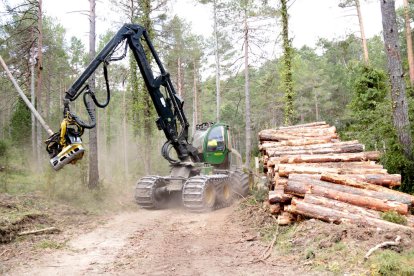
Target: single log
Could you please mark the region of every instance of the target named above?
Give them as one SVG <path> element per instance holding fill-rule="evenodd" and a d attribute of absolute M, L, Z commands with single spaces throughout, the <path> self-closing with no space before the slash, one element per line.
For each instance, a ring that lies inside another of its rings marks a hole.
<path fill-rule="evenodd" d="M 389 189 L 384 187 L 369 183 L 352 179 L 350 179 L 341 175 L 331 174 L 326 173 L 320 176 L 320 180 L 343 185 L 364 189 L 380 192 L 390 194 L 404 198 L 406 198 L 406 200 L 412 204 L 414 204 L 414 196 L 401 192 L 394 190 Z"/>
<path fill-rule="evenodd" d="M 337 134 L 324 135 L 312 134 L 305 134 L 301 135 L 297 134 L 298 135 L 285 134 L 281 134 L 261 133 L 263 134 L 259 135 L 259 140 L 262 141 L 279 141 L 290 140 L 305 139 L 303 138 L 310 139 L 334 139 L 339 138 Z"/>
<path fill-rule="evenodd" d="M 413 196 L 403 193 L 396 193 L 390 189 L 384 188 L 381 191 L 369 190 L 362 188 L 343 185 L 341 184 L 336 184 L 329 182 L 323 181 L 316 179 L 310 178 L 306 175 L 297 175 L 291 174 L 289 178 L 288 182 L 293 181 L 300 182 L 313 187 L 317 185 L 318 186 L 346 193 L 379 199 L 386 201 L 392 201 L 399 202 L 405 204 L 411 205 L 413 201 Z"/>
<path fill-rule="evenodd" d="M 358 161 L 356 162 L 336 162 L 314 163 L 304 163 L 294 164 L 296 163 L 290 164 L 292 163 L 279 164 L 278 168 L 279 167 L 292 166 L 313 167 L 318 167 L 333 168 L 352 169 L 356 168 L 363 169 L 383 169 L 383 166 L 380 164 L 378 164 L 374 161 Z"/>
<path fill-rule="evenodd" d="M 349 178 L 355 180 L 369 183 L 383 186 L 392 187 L 400 186 L 401 182 L 401 175 L 399 174 L 365 174 L 361 175 L 354 174 L 350 175 L 343 175 L 343 177 Z"/>
<path fill-rule="evenodd" d="M 300 167 L 304 168 L 308 167 L 315 168 L 321 167 L 322 168 L 327 168 L 350 169 L 356 169 L 360 170 L 367 169 L 383 169 L 383 166 L 380 164 L 376 164 L 375 161 L 361 161 L 359 162 L 335 162 L 317 163 L 313 163 L 285 164 L 277 164 L 273 165 L 273 163 L 269 162 L 269 167 L 275 168 L 274 169 L 274 171 L 279 171 L 279 169 L 283 169 L 287 167 Z"/>
<path fill-rule="evenodd" d="M 35 234 L 40 234 L 53 233 L 60 232 L 60 230 L 55 227 L 50 227 L 46 228 L 34 230 L 20 232 L 16 235 L 21 236 Z"/>
<path fill-rule="evenodd" d="M 332 223 L 349 223 L 368 226 L 377 227 L 384 229 L 393 230 L 400 230 L 412 232 L 414 231 L 414 229 L 407 226 L 397 224 L 386 221 L 379 219 L 367 216 L 358 215 L 358 214 L 347 213 L 329 208 L 304 202 L 303 200 L 298 200 L 294 199 L 289 207 L 284 209 L 290 210 L 289 212 L 302 215 L 309 217 L 320 219 L 320 220 Z"/>
<path fill-rule="evenodd" d="M 307 150 L 325 148 L 339 147 L 351 145 L 356 145 L 360 144 L 356 139 L 352 141 L 338 142 L 334 142 L 318 144 L 303 145 L 297 146 L 279 146 L 275 148 L 269 148 L 269 150 L 273 150 L 277 149 L 279 151 L 292 151 Z"/>
<path fill-rule="evenodd" d="M 287 163 L 291 164 L 298 163 L 312 163 L 335 162 L 345 162 L 366 161 L 370 161 L 368 160 L 374 161 L 379 160 L 380 152 L 376 151 L 370 152 L 348 153 L 336 154 L 302 155 L 285 155 L 280 157 L 280 163 Z"/>
<path fill-rule="evenodd" d="M 268 148 L 276 148 L 286 146 L 301 146 L 319 144 L 323 144 L 332 142 L 332 140 L 328 138 L 329 139 L 317 139 L 319 138 L 313 139 L 308 139 L 304 138 L 306 139 L 284 140 L 286 141 L 276 142 L 263 142 L 263 143 L 259 145 L 259 150 L 265 150 Z"/>
<path fill-rule="evenodd" d="M 312 185 L 304 183 L 300 181 L 295 181 L 289 180 L 287 185 L 285 188 L 285 193 L 296 195 L 303 197 L 305 194 L 309 193 L 326 197 L 326 198 L 333 199 L 344 202 L 352 204 L 358 206 L 376 210 L 381 211 L 389 211 L 393 210 L 401 214 L 406 215 L 408 212 L 408 205 L 399 202 L 383 200 L 376 198 L 354 194 L 352 194 L 324 187 L 317 185 Z"/>
<path fill-rule="evenodd" d="M 294 221 L 294 217 L 291 213 L 283 211 L 278 217 L 277 220 L 278 225 L 289 225 L 293 223 Z"/>
<path fill-rule="evenodd" d="M 285 129 L 269 129 L 263 130 L 259 132 L 259 136 L 264 135 L 277 135 L 282 134 L 298 136 L 310 136 L 314 137 L 326 135 L 336 134 L 336 128 L 337 127 L 334 126 L 330 127 L 319 127 L 307 128 Z"/>
<path fill-rule="evenodd" d="M 282 177 L 281 178 L 278 174 L 276 179 L 276 175 L 274 179 L 276 180 L 275 182 L 276 186 L 286 186 L 288 181 L 288 178 Z"/>
<path fill-rule="evenodd" d="M 269 191 L 269 200 L 270 204 L 283 203 L 289 203 L 291 200 L 293 196 L 284 192 L 284 187 L 282 186 L 276 186 L 274 191 Z"/>
<path fill-rule="evenodd" d="M 347 213 L 358 214 L 360 215 L 372 217 L 380 219 L 381 218 L 380 213 L 380 212 L 353 205 L 348 203 L 343 202 L 312 194 L 305 194 L 304 201 L 311 204 L 322 206 L 329 208 Z"/>
<path fill-rule="evenodd" d="M 297 147 L 270 148 L 266 149 L 266 154 L 270 157 L 277 157 L 285 155 L 304 155 L 327 154 L 350 153 L 355 153 L 364 151 L 364 145 L 356 143 L 352 144 L 342 144 L 342 142 L 337 143 L 332 143 L 316 145 L 312 145 Z"/>
<path fill-rule="evenodd" d="M 269 210 L 271 214 L 275 215 L 280 213 L 281 209 L 281 205 L 277 203 L 276 204 L 272 204 L 269 206 Z"/>
<path fill-rule="evenodd" d="M 290 126 L 282 126 L 278 128 L 280 129 L 288 129 L 301 128 L 314 127 L 318 127 L 325 126 L 329 127 L 329 126 L 325 121 L 321 121 L 319 122 L 315 122 L 303 124 L 299 124 Z"/>
<path fill-rule="evenodd" d="M 322 173 L 338 174 L 387 174 L 387 170 L 379 168 L 356 168 L 358 167 L 350 168 L 332 168 L 320 166 L 319 167 L 311 166 L 307 166 L 303 164 L 299 165 L 287 164 L 282 164 L 284 165 L 279 165 L 278 170 L 279 176 L 287 177 L 291 174 L 324 174 Z"/>

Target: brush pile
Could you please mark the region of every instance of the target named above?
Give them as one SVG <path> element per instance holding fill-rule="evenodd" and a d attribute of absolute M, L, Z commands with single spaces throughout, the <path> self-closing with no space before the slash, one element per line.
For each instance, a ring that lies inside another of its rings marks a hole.
<path fill-rule="evenodd" d="M 380 151 L 364 151 L 364 146 L 357 141 L 341 141 L 336 132 L 336 128 L 323 122 L 312 123 L 264 130 L 259 133 L 260 144 L 259 148 L 263 156 L 262 161 L 270 183 L 269 201 L 271 214 L 278 215 L 278 223 L 282 225 L 289 224 L 303 217 L 309 217 L 335 223 L 347 222 L 351 223 L 378 227 L 384 229 L 395 229 L 414 230 L 414 217 L 409 214 L 409 210 L 414 202 L 414 196 L 391 189 L 401 184 L 401 175 L 387 173 L 383 166 L 377 163 L 380 157 Z M 383 220 L 384 214 L 394 214 L 398 218 L 403 220 L 401 225 Z"/>

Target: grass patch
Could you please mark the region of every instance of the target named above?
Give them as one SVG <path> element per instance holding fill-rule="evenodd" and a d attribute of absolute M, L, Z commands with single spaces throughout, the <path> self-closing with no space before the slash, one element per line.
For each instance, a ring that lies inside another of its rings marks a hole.
<path fill-rule="evenodd" d="M 400 214 L 399 214 L 395 211 L 388 211 L 382 213 L 381 216 L 382 219 L 393 223 L 405 225 L 407 224 L 407 220 L 406 217 Z"/>
<path fill-rule="evenodd" d="M 63 249 L 66 245 L 66 243 L 61 243 L 51 240 L 46 240 L 48 239 L 38 242 L 35 246 L 35 248 L 42 249 Z"/>
<path fill-rule="evenodd" d="M 381 275 L 385 276 L 398 275 L 414 275 L 414 249 L 409 251 L 401 254 L 391 250 L 385 250 L 380 253 L 373 256 L 370 261 L 370 269 L 371 275 Z"/>

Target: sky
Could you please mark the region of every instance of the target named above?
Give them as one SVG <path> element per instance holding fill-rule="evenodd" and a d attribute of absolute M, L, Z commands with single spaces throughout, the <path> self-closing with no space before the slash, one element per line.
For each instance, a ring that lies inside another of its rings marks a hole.
<path fill-rule="evenodd" d="M 290 33 L 293 39 L 293 43 L 294 47 L 300 47 L 306 45 L 313 47 L 319 38 L 326 38 L 330 39 L 335 38 L 340 39 L 352 33 L 359 35 L 359 26 L 355 11 L 350 9 L 342 9 L 338 7 L 338 0 L 290 0 L 294 1 L 289 10 L 290 20 Z M 54 17 L 67 29 L 68 39 L 72 36 L 76 36 L 80 38 L 87 44 L 89 23 L 86 15 L 82 14 L 88 11 L 89 5 L 89 0 L 43 0 L 45 13 L 50 16 Z M 210 6 L 195 4 L 196 0 L 175 0 L 170 6 L 169 11 L 171 15 L 175 14 L 187 20 L 192 24 L 193 32 L 203 35 L 206 37 L 210 35 L 212 31 L 212 15 Z M 365 31 L 368 38 L 380 33 L 382 28 L 380 6 L 378 0 L 361 0 L 361 8 L 364 19 Z M 113 26 L 113 21 L 119 22 L 123 20 L 107 6 L 107 0 L 97 0 L 97 33 L 102 34 L 106 29 L 111 28 L 115 30 L 120 26 Z M 396 0 L 396 7 L 402 6 L 402 0 Z"/>
<path fill-rule="evenodd" d="M 313 48 L 319 38 L 341 39 L 350 34 L 360 35 L 359 30 L 358 20 L 355 9 L 343 9 L 338 7 L 339 0 L 290 0 L 291 5 L 289 11 L 290 34 L 293 39 L 293 46 L 299 48 L 306 44 Z M 89 23 L 86 14 L 89 8 L 89 0 L 43 0 L 44 9 L 47 15 L 53 17 L 64 26 L 67 31 L 67 40 L 73 35 L 79 38 L 88 46 L 88 35 Z M 213 24 L 211 6 L 207 5 L 195 4 L 196 0 L 171 0 L 169 4 L 168 12 L 171 16 L 175 14 L 191 23 L 193 32 L 208 37 L 212 32 Z M 365 31 L 367 38 L 381 33 L 382 28 L 380 2 L 379 0 L 360 0 L 362 14 L 364 19 Z M 97 0 L 96 10 L 97 14 L 97 22 L 96 26 L 98 35 L 109 29 L 116 31 L 122 24 L 122 17 L 110 8 L 111 6 L 107 4 L 109 0 Z M 270 55 L 281 55 L 280 45 L 275 45 Z M 402 0 L 396 0 L 396 7 L 402 6 Z"/>

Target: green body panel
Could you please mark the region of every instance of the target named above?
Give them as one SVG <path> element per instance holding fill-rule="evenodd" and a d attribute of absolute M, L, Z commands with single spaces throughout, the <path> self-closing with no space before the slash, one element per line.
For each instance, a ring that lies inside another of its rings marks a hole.
<path fill-rule="evenodd" d="M 223 163 L 226 159 L 229 152 L 228 143 L 228 126 L 224 124 L 220 123 L 216 123 L 209 128 L 205 137 L 203 148 L 203 156 L 204 162 L 214 165 L 218 165 Z M 215 146 L 210 143 L 213 142 L 216 141 Z"/>
<path fill-rule="evenodd" d="M 193 136 L 193 146 L 197 148 L 200 159 L 204 164 L 208 164 L 212 166 L 212 168 L 224 170 L 229 170 L 233 171 L 242 169 L 242 160 L 240 154 L 232 146 L 231 133 L 228 125 L 221 123 L 204 123 L 197 126 L 196 131 Z M 208 169 L 203 169 L 201 174 L 209 174 Z"/>

